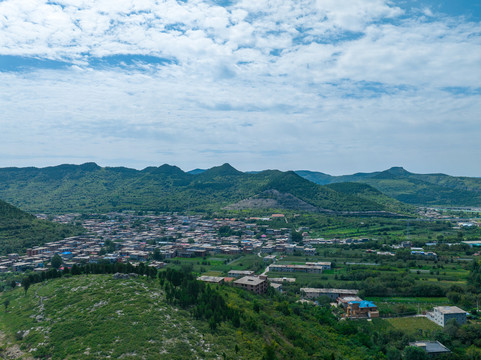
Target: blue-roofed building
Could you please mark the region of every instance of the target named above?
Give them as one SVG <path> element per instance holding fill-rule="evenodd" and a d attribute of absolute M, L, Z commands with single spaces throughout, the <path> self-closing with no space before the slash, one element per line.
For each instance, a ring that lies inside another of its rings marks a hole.
<path fill-rule="evenodd" d="M 379 317 L 379 313 L 376 305 L 370 301 L 364 300 L 359 301 L 353 301 L 349 302 L 346 310 L 347 312 L 347 316 L 353 318 L 370 318 Z"/>
<path fill-rule="evenodd" d="M 65 260 L 67 259 L 71 259 L 73 256 L 72 252 L 68 251 L 65 251 L 60 254 L 61 258 Z"/>
<path fill-rule="evenodd" d="M 481 247 L 481 240 L 476 240 L 478 241 L 462 241 L 462 243 L 467 245 L 471 247 Z"/>

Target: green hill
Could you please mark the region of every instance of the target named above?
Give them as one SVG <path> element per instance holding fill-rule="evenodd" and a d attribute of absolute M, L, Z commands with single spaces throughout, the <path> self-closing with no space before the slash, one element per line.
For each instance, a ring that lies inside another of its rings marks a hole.
<path fill-rule="evenodd" d="M 359 197 L 384 205 L 388 211 L 395 212 L 402 211 L 406 213 L 412 212 L 416 211 L 414 207 L 392 198 L 386 195 L 372 186 L 362 183 L 344 182 L 346 183 L 334 183 L 326 186 L 336 191 L 347 194 L 353 194 Z"/>
<path fill-rule="evenodd" d="M 221 321 L 215 329 L 205 320 L 197 320 L 193 313 L 193 307 L 181 307 L 167 300 L 170 286 L 161 286 L 158 279 L 139 277 L 127 279 L 114 279 L 113 275 L 95 275 L 89 274 L 50 280 L 30 286 L 26 295 L 22 289 L 4 292 L 0 298 L 1 302 L 9 301 L 7 309 L 0 311 L 0 354 L 15 348 L 38 358 L 63 359 L 221 359 L 297 359 L 385 359 L 378 346 L 370 339 L 373 325 L 359 322 L 338 322 L 329 309 L 296 303 L 278 295 L 260 296 L 228 286 L 221 287 L 219 292 L 229 308 L 241 314 L 235 321 Z M 207 313 L 209 309 L 199 309 Z"/>
<path fill-rule="evenodd" d="M 306 171 L 297 171 L 296 173 L 309 180 L 322 185 L 338 183 L 354 182 L 367 184 L 380 191 L 386 195 L 408 204 L 421 205 L 468 206 L 481 206 L 481 178 L 457 177 L 441 174 L 417 174 L 409 172 L 400 167 L 394 167 L 383 172 L 363 173 L 358 173 L 353 175 L 337 176 L 332 176 L 322 173 Z"/>
<path fill-rule="evenodd" d="M 186 173 L 177 167 L 168 165 L 157 167 L 149 167 L 141 171 L 125 168 L 103 168 L 91 163 L 80 165 L 63 165 L 45 168 L 8 168 L 0 169 L 0 197 L 25 210 L 32 212 L 104 212 L 116 210 L 180 211 L 187 210 L 201 211 L 210 210 L 218 210 L 227 206 L 272 190 L 291 195 L 321 211 L 338 212 L 350 212 L 397 211 L 395 203 L 388 205 L 386 198 L 380 203 L 365 194 L 361 197 L 354 192 L 346 193 L 337 191 L 328 187 L 318 185 L 301 177 L 295 173 L 270 170 L 254 173 L 243 173 L 226 164 L 195 174 Z M 295 207 L 292 210 L 303 210 Z"/>
<path fill-rule="evenodd" d="M 73 235 L 80 234 L 83 230 L 77 227 L 54 223 L 38 219 L 34 216 L 20 210 L 19 209 L 0 200 L 0 255 L 4 255 L 10 253 L 17 253 L 24 252 L 26 248 L 43 244 L 49 241 L 59 240 Z"/>

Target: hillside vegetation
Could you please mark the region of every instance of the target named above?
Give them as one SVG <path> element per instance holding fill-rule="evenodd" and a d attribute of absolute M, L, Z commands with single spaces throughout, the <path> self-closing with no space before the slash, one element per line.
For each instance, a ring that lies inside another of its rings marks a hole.
<path fill-rule="evenodd" d="M 67 225 L 57 224 L 47 221 L 37 219 L 35 216 L 22 211 L 15 207 L 5 202 L 0 200 L 0 255 L 17 252 L 18 253 L 24 252 L 26 248 L 43 244 L 50 241 L 60 240 L 60 239 L 82 233 L 84 231 L 79 227 L 75 227 Z"/>
<path fill-rule="evenodd" d="M 25 210 L 33 212 L 104 212 L 116 210 L 193 211 L 217 210 L 269 191 L 283 194 L 294 197 L 301 201 L 286 201 L 275 206 L 295 210 L 304 210 L 307 202 L 315 211 L 338 212 L 398 211 L 396 202 L 388 205 L 387 197 L 380 203 L 363 192 L 363 196 L 358 196 L 355 191 L 347 193 L 315 184 L 299 176 L 293 172 L 284 172 L 272 170 L 255 173 L 243 173 L 226 164 L 195 174 L 186 173 L 174 166 L 149 167 L 141 171 L 124 168 L 102 168 L 92 162 L 81 165 L 66 165 L 44 168 L 8 168 L 0 169 L 0 197 Z"/>
<path fill-rule="evenodd" d="M 116 279 L 111 275 L 91 275 L 64 277 L 45 281 L 31 286 L 26 294 L 21 288 L 3 294 L 1 300 L 9 299 L 8 308 L 0 313 L 0 328 L 6 336 L 3 346 L 4 350 L 18 343 L 23 351 L 36 357 L 50 357 L 54 359 L 103 359 L 108 358 L 139 359 L 330 359 L 334 358 L 367 359 L 384 358 L 366 333 L 355 325 L 338 323 L 328 309 L 308 305 L 290 304 L 277 295 L 259 296 L 228 286 L 212 291 L 221 295 L 229 308 L 240 313 L 240 318 L 224 321 L 214 328 L 205 320 L 198 320 L 193 315 L 192 308 L 179 306 L 191 288 L 165 280 L 163 287 L 156 278 L 138 277 L 127 279 Z M 176 301 L 172 300 L 172 291 L 177 294 Z"/>
<path fill-rule="evenodd" d="M 380 191 L 386 195 L 405 203 L 417 205 L 472 206 L 481 206 L 481 178 L 457 177 L 441 174 L 417 174 L 409 172 L 397 166 L 382 172 L 364 173 L 358 173 L 353 175 L 333 176 L 318 172 L 304 171 L 297 171 L 296 173 L 306 179 L 321 185 L 340 183 L 353 182 L 367 184 Z"/>
<path fill-rule="evenodd" d="M 394 199 L 386 195 L 372 186 L 367 184 L 350 182 L 343 183 L 334 183 L 326 186 L 338 192 L 355 195 L 362 198 L 381 204 L 389 211 L 395 212 L 402 211 L 407 212 L 413 211 L 413 207 L 400 201 Z"/>
<path fill-rule="evenodd" d="M 317 306 L 295 302 L 297 297 L 278 294 L 272 289 L 262 296 L 227 285 L 210 285 L 196 281 L 192 273 L 185 266 L 181 271 L 170 268 L 157 274 L 155 269 L 143 266 L 134 267 L 130 264 L 102 264 L 98 263 L 61 271 L 51 270 L 47 273 L 33 274 L 23 279 L 21 288 L 5 291 L 0 296 L 5 311 L 0 311 L 0 357 L 9 358 L 90 359 L 192 359 L 307 360 L 349 359 L 353 360 L 374 359 L 383 360 L 404 358 L 408 343 L 416 339 L 438 339 L 454 351 L 441 359 L 474 359 L 473 355 L 479 354 L 481 327 L 475 323 L 460 326 L 450 325 L 443 329 L 423 319 L 408 319 L 361 321 L 339 320 L 335 314 L 338 310 L 332 309 L 328 304 Z"/>

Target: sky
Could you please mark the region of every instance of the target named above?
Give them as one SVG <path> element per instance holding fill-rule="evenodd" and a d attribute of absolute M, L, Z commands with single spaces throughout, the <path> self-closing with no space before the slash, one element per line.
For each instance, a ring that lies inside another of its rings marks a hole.
<path fill-rule="evenodd" d="M 335 175 L 383 170 L 397 165 L 418 173 L 441 173 L 481 177 L 481 2 L 469 0 L 156 0 L 0 0 L 0 167 L 49 166 L 65 163 L 77 164 L 93 161 L 102 166 L 123 166 L 140 169 L 169 163 L 185 170 L 211 167 L 227 162 L 242 171 L 267 169 L 320 171 Z"/>

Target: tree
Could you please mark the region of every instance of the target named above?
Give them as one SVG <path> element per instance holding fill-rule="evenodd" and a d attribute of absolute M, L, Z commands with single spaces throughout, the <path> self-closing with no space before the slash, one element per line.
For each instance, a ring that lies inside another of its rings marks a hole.
<path fill-rule="evenodd" d="M 262 359 L 265 360 L 274 360 L 276 359 L 275 344 L 270 344 L 266 346 L 264 346 L 264 354 Z"/>
<path fill-rule="evenodd" d="M 452 338 L 455 338 L 460 327 L 459 323 L 455 320 L 457 319 L 450 319 L 446 324 L 443 330 L 443 332 Z"/>
<path fill-rule="evenodd" d="M 394 347 L 389 347 L 386 353 L 386 358 L 387 356 L 388 360 L 401 360 L 401 353 L 398 349 Z"/>
<path fill-rule="evenodd" d="M 62 265 L 63 261 L 61 257 L 57 254 L 56 254 L 52 257 L 51 262 L 51 264 L 53 268 L 57 269 Z"/>
<path fill-rule="evenodd" d="M 105 251 L 106 249 L 107 253 L 111 253 L 114 252 L 116 247 L 114 242 L 112 240 L 108 239 L 104 242 Z"/>
<path fill-rule="evenodd" d="M 466 354 L 466 355 L 469 360 L 481 360 L 481 349 L 473 345 L 472 345 L 467 349 Z"/>
<path fill-rule="evenodd" d="M 163 260 L 163 256 L 160 252 L 160 249 L 159 248 L 155 248 L 152 255 L 153 260 Z"/>
<path fill-rule="evenodd" d="M 331 302 L 331 300 L 328 296 L 324 295 L 320 297 L 319 296 L 318 302 L 320 306 L 329 306 Z"/>
<path fill-rule="evenodd" d="M 220 237 L 226 237 L 231 236 L 233 232 L 229 225 L 222 225 L 224 226 L 220 226 L 218 230 L 218 233 Z"/>
<path fill-rule="evenodd" d="M 25 291 L 25 295 L 26 295 L 29 288 L 31 284 L 31 281 L 29 277 L 28 276 L 23 279 L 21 284 Z"/>
<path fill-rule="evenodd" d="M 303 241 L 303 237 L 301 233 L 294 230 L 293 229 L 291 235 L 293 236 L 291 237 L 293 242 L 299 243 Z"/>
<path fill-rule="evenodd" d="M 427 354 L 423 349 L 413 346 L 409 346 L 404 349 L 403 354 L 403 359 L 408 360 L 427 360 L 428 358 Z"/>
<path fill-rule="evenodd" d="M 215 331 L 217 328 L 217 323 L 214 318 L 211 318 L 209 321 L 209 326 L 212 331 Z"/>

